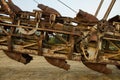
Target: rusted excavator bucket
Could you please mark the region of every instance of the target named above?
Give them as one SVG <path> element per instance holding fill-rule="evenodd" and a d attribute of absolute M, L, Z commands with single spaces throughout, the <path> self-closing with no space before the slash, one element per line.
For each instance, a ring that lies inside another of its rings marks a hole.
<path fill-rule="evenodd" d="M 108 69 L 106 65 L 106 64 L 95 63 L 83 62 L 84 65 L 93 70 L 98 72 L 108 74 L 112 73 L 111 69 Z"/>
<path fill-rule="evenodd" d="M 12 59 L 25 64 L 29 63 L 33 58 L 29 55 L 27 54 L 14 53 L 5 51 L 5 54 Z"/>
<path fill-rule="evenodd" d="M 13 0 L 8 0 L 8 3 L 7 3 L 12 11 L 16 14 L 21 11 L 23 10 L 21 9 L 16 5 L 11 1 Z"/>
<path fill-rule="evenodd" d="M 54 14 L 58 17 L 62 16 L 61 15 L 58 11 L 54 9 L 43 4 L 38 4 L 38 8 L 42 9 L 44 15 L 45 14 Z"/>
<path fill-rule="evenodd" d="M 45 57 L 46 60 L 51 64 L 58 67 L 63 69 L 68 70 L 70 69 L 70 65 L 68 64 L 67 63 L 64 59 L 59 59 L 55 58 Z"/>
<path fill-rule="evenodd" d="M 94 16 L 93 15 L 88 13 L 81 10 L 80 9 L 75 18 L 75 20 L 77 20 L 79 22 L 98 22 L 98 19 Z"/>

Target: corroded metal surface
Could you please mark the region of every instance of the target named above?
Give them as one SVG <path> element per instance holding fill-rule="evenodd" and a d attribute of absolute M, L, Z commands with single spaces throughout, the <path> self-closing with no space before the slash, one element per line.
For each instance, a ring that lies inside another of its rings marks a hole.
<path fill-rule="evenodd" d="M 103 73 L 108 74 L 112 73 L 111 69 L 107 68 L 107 65 L 105 64 L 95 63 L 91 63 L 87 62 L 89 63 L 85 62 L 86 63 L 83 62 L 84 65 L 93 70 L 96 71 Z"/>
<path fill-rule="evenodd" d="M 69 70 L 70 69 L 70 65 L 66 63 L 68 62 L 65 61 L 65 59 L 59 59 L 55 58 L 45 57 L 46 60 L 51 64 L 60 68 L 62 68 L 66 70 Z"/>
<path fill-rule="evenodd" d="M 29 63 L 33 58 L 29 55 L 27 54 L 14 53 L 5 51 L 5 54 L 12 59 L 25 64 Z"/>
<path fill-rule="evenodd" d="M 80 22 L 97 22 L 98 20 L 96 17 L 88 13 L 81 10 L 80 9 L 78 13 L 75 18 L 75 19 Z"/>
<path fill-rule="evenodd" d="M 110 12 L 116 0 L 112 0 L 110 5 L 105 15 L 102 20 L 98 20 L 96 17 L 91 14 L 88 13 L 81 10 L 78 13 L 75 18 L 65 17 L 61 15 L 58 11 L 43 4 L 38 4 L 38 7 L 42 10 L 34 10 L 31 12 L 27 11 L 23 11 L 16 5 L 10 0 L 6 1 L 7 0 L 1 0 L 0 3 L 0 50 L 2 50 L 11 58 L 17 61 L 21 62 L 25 64 L 29 63 L 32 59 L 32 56 L 28 55 L 31 54 L 40 56 L 44 56 L 47 61 L 51 64 L 60 68 L 67 70 L 71 67 L 67 64 L 66 60 L 70 60 L 81 61 L 82 58 L 82 62 L 89 68 L 99 72 L 106 73 L 112 73 L 110 72 L 112 71 L 107 68 L 107 64 L 111 64 L 116 65 L 119 69 L 120 61 L 120 16 L 118 15 L 108 20 L 107 19 L 108 15 Z M 98 14 L 97 12 L 96 15 Z"/>
<path fill-rule="evenodd" d="M 43 4 L 38 4 L 38 8 L 39 8 L 44 11 L 42 12 L 45 14 L 54 14 L 58 17 L 62 16 L 61 15 L 58 11 L 45 5 Z"/>

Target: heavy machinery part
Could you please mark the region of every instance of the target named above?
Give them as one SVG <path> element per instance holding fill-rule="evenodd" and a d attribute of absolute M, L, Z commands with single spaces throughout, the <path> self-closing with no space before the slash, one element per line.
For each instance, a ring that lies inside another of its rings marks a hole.
<path fill-rule="evenodd" d="M 12 14 L 12 12 L 10 8 L 5 0 L 1 0 L 1 3 L 4 9 L 8 11 L 8 14 Z"/>
<path fill-rule="evenodd" d="M 45 57 L 45 58 L 47 61 L 48 62 L 53 65 L 63 69 L 68 70 L 70 69 L 70 65 L 66 63 L 68 62 L 65 61 L 65 59 L 61 59 L 55 58 Z"/>
<path fill-rule="evenodd" d="M 108 8 L 108 9 L 105 14 L 103 18 L 103 20 L 107 20 L 108 17 L 116 1 L 117 0 L 112 0 Z"/>
<path fill-rule="evenodd" d="M 120 16 L 118 15 L 117 15 L 113 17 L 108 20 L 108 22 L 112 23 L 115 22 L 120 22 Z"/>
<path fill-rule="evenodd" d="M 2 7 L 4 8 L 5 12 L 9 14 L 11 18 L 14 18 L 15 14 L 11 9 L 7 2 L 5 0 L 1 0 Z"/>
<path fill-rule="evenodd" d="M 81 22 L 90 22 L 91 23 L 98 22 L 98 19 L 94 16 L 88 13 L 83 11 L 84 10 L 79 10 L 79 11 L 76 16 L 75 19 L 76 21 Z"/>
<path fill-rule="evenodd" d="M 27 31 L 21 27 L 20 28 L 20 24 L 18 24 L 19 28 L 18 29 L 19 33 L 21 33 L 27 35 L 31 35 L 35 33 L 36 32 L 39 25 L 39 23 L 36 23 L 36 27 L 33 29 L 29 31 Z"/>
<path fill-rule="evenodd" d="M 48 15 L 49 14 L 54 14 L 58 17 L 62 16 L 61 15 L 58 11 L 54 9 L 43 4 L 38 4 L 38 8 L 42 9 L 44 14 Z"/>
<path fill-rule="evenodd" d="M 95 71 L 102 73 L 108 74 L 112 73 L 111 69 L 107 68 L 107 64 L 96 63 L 84 62 L 83 60 L 83 64 L 89 68 Z"/>
<path fill-rule="evenodd" d="M 100 49 L 101 44 L 99 43 L 101 43 L 100 38 L 100 37 L 94 28 L 93 26 L 89 32 L 87 32 L 87 35 L 84 31 L 83 33 L 85 37 L 86 36 L 81 42 L 80 44 L 80 48 L 82 51 L 82 55 L 84 55 L 85 59 L 89 61 L 90 60 L 96 60 L 98 55 L 98 52 Z"/>
<path fill-rule="evenodd" d="M 101 0 L 101 1 L 96 11 L 95 16 L 96 18 L 98 14 L 104 1 L 105 0 Z"/>
<path fill-rule="evenodd" d="M 29 63 L 33 58 L 33 57 L 27 54 L 24 54 L 12 52 L 4 51 L 6 55 L 12 59 L 22 63 L 25 64 Z"/>
<path fill-rule="evenodd" d="M 119 52 L 112 49 L 115 54 L 111 53 L 109 47 L 114 46 L 119 46 L 118 49 L 120 48 L 120 45 L 116 45 L 116 44 L 112 42 L 114 40 L 114 42 L 120 42 L 119 26 L 119 22 L 115 20 L 115 25 L 112 24 L 113 21 L 109 23 L 109 21 L 105 20 L 99 21 L 98 23 L 98 19 L 94 16 L 88 13 L 83 11 L 79 11 L 79 12 L 76 17 L 76 18 L 65 17 L 61 16 L 57 10 L 55 10 L 44 5 L 40 5 L 44 8 L 47 8 L 44 10 L 35 10 L 32 12 L 22 11 L 21 12 L 19 8 L 17 12 L 16 12 L 12 9 L 15 7 L 17 9 L 14 5 L 13 3 L 11 7 L 5 0 L 1 0 L 4 7 L 0 14 L 0 50 L 3 50 L 7 52 L 6 54 L 11 58 L 15 60 L 19 61 L 25 64 L 31 62 L 29 61 L 33 59 L 27 54 L 32 54 L 42 56 L 44 56 L 47 61 L 51 64 L 60 68 L 67 70 L 71 67 L 67 64 L 66 60 L 75 60 L 80 61 L 80 56 L 85 59 L 81 61 L 87 66 L 87 67 L 96 71 L 104 73 L 111 73 L 111 69 L 110 71 L 106 66 L 107 64 L 111 64 L 118 65 L 120 64 L 119 59 L 120 61 L 120 58 L 116 59 L 114 58 L 119 55 L 120 55 L 120 54 L 116 54 Z M 107 47 L 109 48 L 105 49 L 106 44 L 102 44 L 102 40 L 103 41 L 106 40 L 107 42 L 111 41 L 112 43 Z M 22 27 L 23 31 L 18 32 L 20 27 L 21 29 Z M 76 52 L 74 47 L 80 47 L 78 48 L 80 49 L 76 48 Z M 108 52 L 104 51 L 106 50 L 110 51 Z M 73 24 L 76 23 L 76 25 Z M 20 24 L 19 22 L 20 19 Z"/>
<path fill-rule="evenodd" d="M 8 4 L 11 10 L 16 14 L 21 11 L 23 10 L 21 9 L 16 5 L 11 1 L 13 0 L 8 0 Z"/>
<path fill-rule="evenodd" d="M 85 46 L 80 46 L 80 47 L 82 51 L 83 56 L 84 54 L 85 59 L 89 61 L 90 60 L 91 61 L 92 60 L 96 60 L 97 58 L 98 52 L 99 48 L 98 50 L 98 45 L 95 45 L 98 43 L 94 42 L 90 42 L 92 43 L 88 43 L 88 45 L 86 49 L 85 50 Z M 82 45 L 83 45 L 83 44 L 82 43 Z"/>

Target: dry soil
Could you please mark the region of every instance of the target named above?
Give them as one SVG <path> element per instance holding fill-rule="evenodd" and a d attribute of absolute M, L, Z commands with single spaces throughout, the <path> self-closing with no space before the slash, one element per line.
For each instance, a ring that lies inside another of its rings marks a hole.
<path fill-rule="evenodd" d="M 46 62 L 46 61 L 43 57 L 37 56 L 33 56 L 34 58 L 34 60 L 30 63 L 26 65 L 25 65 L 16 61 L 12 60 L 5 55 L 3 51 L 0 51 L 0 80 L 120 80 L 120 70 L 118 70 L 115 66 L 111 65 L 107 66 L 113 70 L 113 73 L 111 74 L 106 74 L 108 75 L 100 73 L 99 73 L 89 69 L 86 67 L 80 62 L 73 61 L 69 61 L 67 62 L 71 65 L 71 69 L 69 71 L 65 71 L 65 70 L 55 67 Z"/>

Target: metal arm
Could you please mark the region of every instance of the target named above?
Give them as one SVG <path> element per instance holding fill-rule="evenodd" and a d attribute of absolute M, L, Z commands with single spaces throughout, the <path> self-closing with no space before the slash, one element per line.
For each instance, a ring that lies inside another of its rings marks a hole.
<path fill-rule="evenodd" d="M 105 0 L 101 0 L 101 1 L 96 11 L 95 16 L 96 18 L 98 14 L 104 1 Z"/>
<path fill-rule="evenodd" d="M 117 0 L 112 0 L 108 8 L 108 9 L 105 14 L 103 18 L 103 20 L 106 20 L 108 17 L 116 1 Z"/>

